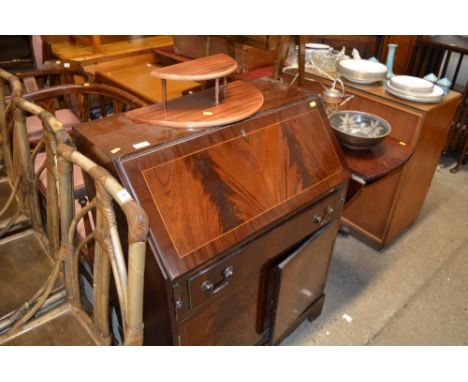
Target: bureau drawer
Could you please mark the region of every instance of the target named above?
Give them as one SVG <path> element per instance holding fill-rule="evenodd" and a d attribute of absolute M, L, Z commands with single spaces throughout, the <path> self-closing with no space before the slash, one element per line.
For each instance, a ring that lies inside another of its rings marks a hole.
<path fill-rule="evenodd" d="M 284 252 L 306 237 L 331 221 L 340 217 L 343 208 L 343 204 L 346 188 L 343 186 L 301 211 L 282 220 L 277 226 L 232 252 L 219 261 L 188 278 L 188 295 L 189 306 L 192 310 L 197 308 L 206 302 L 213 300 L 218 296 L 223 295 L 240 283 L 248 276 L 255 272 L 259 272 L 266 263 Z"/>

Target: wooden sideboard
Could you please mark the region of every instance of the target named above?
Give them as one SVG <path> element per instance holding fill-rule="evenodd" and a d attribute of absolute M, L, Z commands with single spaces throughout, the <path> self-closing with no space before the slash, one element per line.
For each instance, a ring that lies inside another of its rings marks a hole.
<path fill-rule="evenodd" d="M 439 159 L 447 139 L 451 123 L 461 98 L 460 93 L 450 91 L 439 104 L 423 104 L 403 100 L 386 92 L 382 84 L 362 85 L 345 82 L 346 92 L 355 96 L 340 110 L 357 110 L 374 114 L 389 122 L 392 129 L 390 136 L 402 145 L 404 149 L 413 151 L 410 158 L 395 170 L 378 179 L 359 179 L 366 184 L 347 206 L 343 214 L 342 223 L 349 227 L 354 234 L 377 247 L 382 247 L 390 243 L 415 221 L 420 213 Z M 324 90 L 319 82 L 329 86 L 330 81 L 307 74 L 304 87 L 320 93 Z M 286 81 L 293 77 L 289 74 L 285 74 Z M 354 157 L 360 157 L 361 153 L 353 153 Z M 347 162 L 351 169 L 354 163 Z M 372 160 L 379 161 L 378 155 Z M 361 168 L 365 163 L 361 161 Z"/>
<path fill-rule="evenodd" d="M 229 125 L 197 130 L 136 123 L 125 114 L 75 126 L 73 133 L 78 147 L 85 154 L 111 171 L 144 208 L 150 220 L 150 231 L 145 279 L 145 300 L 144 304 L 145 344 L 216 345 L 277 344 L 306 318 L 312 319 L 320 314 L 324 299 L 323 291 L 345 197 L 349 174 L 342 152 L 316 94 L 268 79 L 250 82 L 263 94 L 264 104 L 258 112 L 245 120 Z M 201 92 L 213 92 L 212 88 Z"/>

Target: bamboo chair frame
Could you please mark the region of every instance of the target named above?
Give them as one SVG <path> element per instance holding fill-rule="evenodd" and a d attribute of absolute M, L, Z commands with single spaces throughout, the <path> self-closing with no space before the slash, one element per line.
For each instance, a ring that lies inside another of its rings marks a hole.
<path fill-rule="evenodd" d="M 109 321 L 109 291 L 112 272 L 117 291 L 124 331 L 124 345 L 141 345 L 143 340 L 143 283 L 148 222 L 145 214 L 121 185 L 104 169 L 98 166 L 75 149 L 67 132 L 51 114 L 38 106 L 24 99 L 15 99 L 16 105 L 24 111 L 41 117 L 44 128 L 44 135 L 49 141 L 49 157 L 54 154 L 57 162 L 58 182 L 52 176 L 48 177 L 49 189 L 58 191 L 56 195 L 52 194 L 47 204 L 55 204 L 52 208 L 60 213 L 60 245 L 55 250 L 55 265 L 48 279 L 32 298 L 11 314 L 8 318 L 9 329 L 0 336 L 0 344 L 9 342 L 19 336 L 24 329 L 28 330 L 47 320 L 52 311 L 45 313 L 39 317 L 34 317 L 47 301 L 54 300 L 53 288 L 62 270 L 64 279 L 67 301 L 73 308 L 83 314 L 79 277 L 78 262 L 81 250 L 89 241 L 94 240 L 93 291 L 93 322 L 98 344 L 110 344 L 111 336 Z M 74 210 L 73 181 L 73 164 L 79 166 L 94 182 L 96 194 L 89 204 L 75 215 Z M 128 267 L 126 266 L 113 206 L 113 201 L 118 204 L 126 217 L 128 228 Z M 83 240 L 77 242 L 76 229 L 79 219 L 95 208 L 96 222 L 96 229 Z M 0 321 L 0 328 L 6 326 Z"/>
<path fill-rule="evenodd" d="M 15 230 L 18 226 L 25 227 L 32 225 L 34 229 L 43 232 L 39 209 L 37 203 L 34 184 L 34 174 L 31 165 L 31 154 L 29 150 L 28 138 L 24 114 L 15 102 L 22 96 L 21 84 L 17 77 L 5 71 L 0 68 L 0 160 L 3 164 L 3 171 L 11 187 L 11 191 L 6 203 L 0 206 L 0 220 L 15 200 L 18 206 L 16 213 L 1 223 L 0 238 Z M 6 98 L 4 92 L 6 83 L 9 84 L 11 94 Z"/>
<path fill-rule="evenodd" d="M 56 106 L 61 104 L 60 98 L 65 97 L 67 102 L 71 104 L 74 100 L 74 110 L 79 118 L 84 122 L 90 120 L 90 108 L 93 96 L 98 98 L 100 111 L 103 117 L 107 117 L 106 101 L 111 100 L 114 114 L 118 114 L 131 108 L 146 106 L 145 102 L 122 90 L 109 85 L 97 84 L 85 84 L 83 85 L 61 85 L 43 89 L 23 95 L 23 98 L 33 102 L 53 114 L 56 112 Z M 75 197 L 79 202 L 82 208 L 88 203 L 86 192 L 83 188 L 75 189 Z M 39 153 L 43 150 L 45 145 L 43 137 L 37 144 L 32 151 L 32 156 L 31 161 L 33 168 Z M 87 214 L 84 219 L 85 230 L 86 234 L 90 233 L 92 224 L 90 218 Z M 47 166 L 42 166 L 36 174 L 35 181 L 37 186 L 42 173 Z M 91 244 L 88 249 L 93 252 Z"/>

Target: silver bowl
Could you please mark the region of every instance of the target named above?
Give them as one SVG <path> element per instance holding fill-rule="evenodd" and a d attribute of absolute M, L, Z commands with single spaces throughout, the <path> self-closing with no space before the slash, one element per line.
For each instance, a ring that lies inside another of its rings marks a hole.
<path fill-rule="evenodd" d="M 343 111 L 334 113 L 329 116 L 330 123 L 342 145 L 351 149 L 358 150 L 368 149 L 380 143 L 391 131 L 391 127 L 389 123 L 383 119 L 372 114 L 356 111 Z"/>

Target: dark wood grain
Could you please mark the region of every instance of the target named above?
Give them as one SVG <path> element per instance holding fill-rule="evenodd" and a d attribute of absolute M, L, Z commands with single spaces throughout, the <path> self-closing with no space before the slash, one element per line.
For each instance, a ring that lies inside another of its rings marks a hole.
<path fill-rule="evenodd" d="M 266 311 L 269 267 L 278 256 L 286 256 L 291 248 L 329 222 L 336 222 L 341 214 L 349 173 L 341 150 L 317 97 L 313 93 L 268 79 L 250 82 L 263 94 L 264 103 L 257 113 L 245 120 L 224 126 L 196 131 L 135 122 L 126 114 L 76 126 L 74 133 L 78 147 L 118 176 L 144 209 L 150 220 L 150 245 L 145 286 L 145 344 L 167 344 L 169 332 L 172 344 L 254 344 L 267 342 L 269 337 L 266 321 L 271 320 L 271 312 Z M 212 294 L 201 289 L 203 282 L 210 280 L 217 285 L 223 282 L 223 271 L 232 264 L 235 273 L 224 288 Z M 140 142 L 149 142 L 145 147 L 133 146 Z M 317 256 L 330 256 L 320 251 Z"/>
<path fill-rule="evenodd" d="M 293 253 L 275 267 L 278 279 L 276 287 L 279 291 L 277 295 L 275 318 L 272 330 L 272 342 L 276 343 L 288 333 L 294 329 L 294 324 L 298 316 L 303 312 L 321 296 L 324 290 L 327 275 L 334 244 L 334 240 L 339 225 L 337 220 L 321 230 L 308 239 L 297 248 L 295 248 Z"/>
<path fill-rule="evenodd" d="M 354 150 L 344 147 L 342 147 L 347 164 L 354 174 L 360 177 L 366 182 L 370 182 L 380 178 L 400 167 L 410 158 L 413 153 L 413 149 L 403 141 L 399 141 L 390 136 L 385 138 L 382 142 L 372 148 L 365 150 Z"/>
<path fill-rule="evenodd" d="M 205 303 L 216 304 L 217 300 L 226 294 L 229 294 L 250 276 L 254 271 L 259 272 L 264 265 L 299 242 L 310 233 L 337 219 L 341 214 L 344 204 L 341 198 L 345 192 L 345 187 L 340 187 L 293 216 L 289 217 L 284 221 L 261 236 L 257 237 L 242 245 L 223 258 L 215 262 L 212 266 L 206 267 L 201 271 L 187 278 L 187 292 L 178 294 L 191 310 L 178 318 L 183 318 L 192 313 L 202 310 Z M 218 285 L 223 279 L 223 271 L 228 267 L 233 267 L 234 273 L 227 286 L 221 291 L 215 295 L 207 293 L 200 288 L 207 279 Z M 313 220 L 316 215 L 324 216 L 320 224 Z M 330 213 L 326 213 L 330 207 L 334 210 Z"/>
<path fill-rule="evenodd" d="M 166 106 L 158 104 L 130 112 L 127 117 L 136 122 L 141 123 L 168 126 L 175 128 L 194 129 L 198 129 L 229 124 L 242 120 L 250 116 L 259 110 L 263 103 L 263 95 L 257 88 L 247 83 L 240 81 L 237 81 L 227 84 L 227 96 L 218 104 L 215 103 L 214 89 L 209 89 L 169 101 Z"/>
<path fill-rule="evenodd" d="M 231 126 L 164 148 L 149 150 L 142 161 L 139 156 L 123 160 L 121 173 L 126 175 L 142 205 L 149 215 L 151 225 L 158 234 L 158 246 L 164 254 L 163 258 L 169 273 L 174 278 L 246 238 L 253 232 L 264 227 L 336 185 L 346 180 L 348 175 L 341 163 L 342 154 L 330 128 L 307 129 L 307 125 L 324 124 L 324 116 L 306 102 L 287 109 L 268 113 L 238 124 Z M 177 236 L 183 232 L 195 240 L 195 244 L 185 245 L 189 241 Z M 202 171 L 190 167 L 199 160 L 200 168 L 206 166 L 204 180 Z M 213 190 L 205 182 L 217 174 L 218 181 L 213 180 Z M 172 185 L 177 184 L 177 188 L 164 188 L 167 181 Z M 184 228 L 184 221 L 191 221 L 197 223 Z M 264 151 L 274 155 L 277 161 L 265 156 Z M 258 158 L 248 154 L 254 148 Z M 223 145 L 226 151 L 218 151 L 217 147 Z M 204 156 L 200 152 L 205 149 L 208 154 Z M 284 169 L 282 163 L 288 163 L 288 168 Z M 270 178 L 263 176 L 262 171 L 266 172 Z M 157 170 L 147 170 L 160 165 Z M 284 123 L 278 124 L 278 116 Z M 275 150 L 267 149 L 269 144 Z M 172 159 L 182 157 L 177 162 Z M 237 208 L 236 215 L 232 213 Z"/>
<path fill-rule="evenodd" d="M 229 295 L 222 299 L 218 300 L 216 304 L 210 304 L 202 313 L 191 318 L 185 321 L 180 324 L 180 345 L 238 345 L 236 346 L 257 344 L 261 339 L 263 334 L 258 330 L 257 319 L 259 306 L 260 278 L 260 274 L 255 274 L 243 285 L 236 291 L 235 298 Z"/>
<path fill-rule="evenodd" d="M 321 122 L 319 114 L 313 110 L 303 112 L 279 123 L 248 133 L 243 134 L 224 143 L 215 145 L 173 161 L 168 161 L 142 171 L 147 186 L 178 256 L 182 258 L 211 243 L 240 229 L 245 224 L 254 222 L 289 200 L 307 191 L 320 180 L 336 174 L 342 169 L 337 157 L 331 157 L 326 162 L 327 150 L 323 149 L 330 140 L 324 130 L 303 129 L 303 126 L 316 125 Z M 311 145 L 307 142 L 324 142 L 323 146 Z"/>
<path fill-rule="evenodd" d="M 386 35 L 383 40 L 380 58 L 380 62 L 385 63 L 388 55 L 388 44 L 390 43 L 399 44 L 395 52 L 395 56 L 393 68 L 393 72 L 396 74 L 408 74 L 412 71 L 411 64 L 411 60 L 412 54 L 417 42 L 419 36 L 411 35 Z"/>

